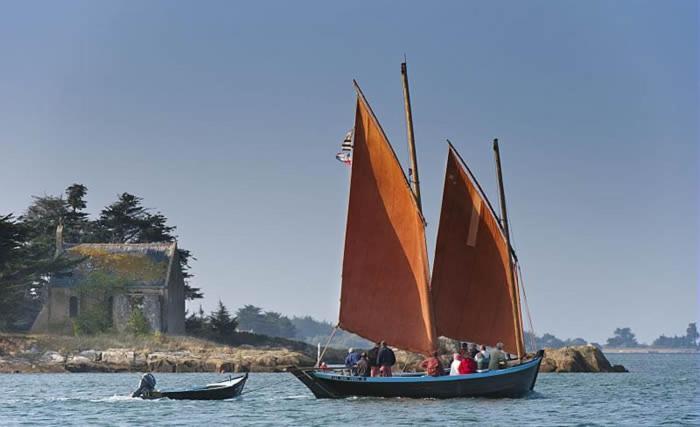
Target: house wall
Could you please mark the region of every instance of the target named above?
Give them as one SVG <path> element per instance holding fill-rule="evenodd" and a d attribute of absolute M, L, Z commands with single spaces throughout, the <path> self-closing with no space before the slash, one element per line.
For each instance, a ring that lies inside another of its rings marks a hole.
<path fill-rule="evenodd" d="M 167 320 L 167 327 L 165 331 L 170 334 L 177 335 L 181 335 L 185 333 L 185 306 L 184 283 L 184 278 L 181 271 L 179 261 L 179 257 L 176 253 L 170 266 L 171 270 L 169 276 L 169 280 L 166 293 L 167 308 L 163 311 Z"/>
<path fill-rule="evenodd" d="M 114 296 L 112 319 L 113 321 L 113 326 L 120 332 L 124 331 L 127 323 L 131 314 L 131 306 L 128 295 L 124 294 L 119 294 Z"/>
<path fill-rule="evenodd" d="M 46 303 L 37 317 L 31 329 L 32 332 L 39 333 L 72 333 L 72 326 L 69 315 L 69 302 L 71 296 L 76 296 L 71 288 L 52 288 L 48 296 Z"/>
<path fill-rule="evenodd" d="M 164 298 L 164 289 L 145 289 L 135 290 L 128 294 L 119 294 L 114 297 L 113 310 L 113 323 L 116 329 L 120 332 L 124 332 L 133 309 L 132 299 L 136 297 L 143 299 L 142 312 L 147 320 L 151 330 L 154 331 L 164 332 L 162 309 L 162 301 Z"/>
<path fill-rule="evenodd" d="M 144 295 L 143 302 L 143 312 L 149 324 L 152 331 L 163 331 L 162 319 L 161 304 L 161 294 Z"/>
<path fill-rule="evenodd" d="M 167 332 L 167 322 L 172 321 L 177 332 L 170 333 L 184 333 L 184 299 L 181 311 L 181 320 L 179 324 L 177 318 L 170 319 L 166 318 L 166 312 L 177 313 L 178 307 L 166 311 L 166 305 L 172 305 L 168 298 L 170 294 L 166 288 L 144 288 L 121 294 L 113 295 L 112 318 L 113 325 L 117 331 L 124 332 L 132 312 L 132 297 L 139 297 L 143 299 L 142 311 L 147 320 L 152 331 Z M 68 288 L 52 288 L 50 297 L 37 317 L 31 329 L 35 333 L 50 333 L 72 334 L 72 323 L 69 314 L 70 296 L 78 297 L 78 314 L 99 302 L 85 295 L 81 296 L 77 290 Z"/>

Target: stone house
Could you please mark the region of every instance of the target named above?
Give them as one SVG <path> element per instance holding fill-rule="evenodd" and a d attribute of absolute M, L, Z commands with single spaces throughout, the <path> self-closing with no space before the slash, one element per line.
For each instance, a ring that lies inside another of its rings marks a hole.
<path fill-rule="evenodd" d="M 61 234 L 60 227 L 57 236 L 57 254 L 63 252 L 68 256 L 83 259 L 72 271 L 50 278 L 46 294 L 46 301 L 32 327 L 32 333 L 72 333 L 74 319 L 99 304 L 105 310 L 112 326 L 118 331 L 123 331 L 134 310 L 140 310 L 147 320 L 151 330 L 172 334 L 184 334 L 185 308 L 184 279 L 180 266 L 176 242 L 125 244 L 63 244 L 60 238 Z"/>

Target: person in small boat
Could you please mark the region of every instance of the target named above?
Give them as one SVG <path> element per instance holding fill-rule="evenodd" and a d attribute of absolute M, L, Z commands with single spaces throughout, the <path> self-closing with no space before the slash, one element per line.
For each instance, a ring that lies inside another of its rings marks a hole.
<path fill-rule="evenodd" d="M 421 364 L 420 367 L 426 371 L 426 375 L 437 377 L 443 375 L 443 369 L 440 360 L 439 360 L 437 351 L 433 351 L 430 358 L 425 359 Z"/>
<path fill-rule="evenodd" d="M 490 360 L 488 366 L 488 370 L 493 370 L 502 369 L 507 367 L 507 358 L 505 353 L 503 350 L 503 344 L 504 343 L 500 342 L 496 344 L 496 348 L 490 352 Z"/>
<path fill-rule="evenodd" d="M 384 341 L 382 341 L 377 355 L 377 364 L 380 368 L 380 375 L 384 377 L 392 377 L 392 367 L 396 362 L 396 358 L 394 353 L 392 349 L 388 347 Z"/>
<path fill-rule="evenodd" d="M 133 398 L 139 397 L 146 396 L 151 393 L 155 390 L 156 380 L 154 376 L 150 373 L 145 373 L 141 378 L 139 386 L 137 390 L 132 393 Z"/>
<path fill-rule="evenodd" d="M 353 348 L 349 348 L 348 353 L 345 360 L 345 365 L 350 371 L 352 375 L 355 375 L 355 368 L 357 364 L 360 359 L 360 353 L 356 352 L 355 352 Z"/>
<path fill-rule="evenodd" d="M 449 375 L 460 375 L 460 366 L 463 360 L 463 357 L 458 353 L 454 353 L 453 356 L 453 361 L 451 362 Z"/>
<path fill-rule="evenodd" d="M 477 372 L 483 372 L 488 371 L 489 367 L 488 369 L 490 359 L 490 355 L 487 350 L 485 345 L 481 345 L 479 352 L 475 355 L 475 359 L 477 366 Z"/>
<path fill-rule="evenodd" d="M 364 352 L 360 354 L 360 358 L 355 367 L 355 371 L 353 375 L 363 377 L 369 377 L 371 373 L 371 369 L 367 354 L 368 353 Z"/>
<path fill-rule="evenodd" d="M 375 346 L 367 352 L 368 360 L 370 366 L 371 372 L 371 376 L 374 377 L 379 376 L 379 366 L 377 363 L 377 357 L 379 352 L 380 346 L 379 344 L 375 344 Z"/>

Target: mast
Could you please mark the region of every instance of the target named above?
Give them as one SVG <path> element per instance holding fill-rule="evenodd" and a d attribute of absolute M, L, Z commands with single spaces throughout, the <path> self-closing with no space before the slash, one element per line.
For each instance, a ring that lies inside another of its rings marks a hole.
<path fill-rule="evenodd" d="M 510 249 L 511 245 L 504 188 L 498 139 L 494 139 L 493 144 L 498 182 L 500 205 L 502 214 L 501 223 L 504 233 L 509 251 L 508 262 L 509 260 L 509 273 L 512 302 L 512 306 L 514 321 L 514 328 L 516 335 L 516 340 L 518 356 L 520 358 L 524 357 L 522 324 L 521 322 L 519 296 L 519 291 L 515 281 L 514 264 Z"/>
<path fill-rule="evenodd" d="M 411 105 L 406 62 L 402 62 L 401 67 L 406 123 L 410 160 L 409 181 L 420 211 L 422 212 L 422 208 L 418 169 L 416 153 Z"/>

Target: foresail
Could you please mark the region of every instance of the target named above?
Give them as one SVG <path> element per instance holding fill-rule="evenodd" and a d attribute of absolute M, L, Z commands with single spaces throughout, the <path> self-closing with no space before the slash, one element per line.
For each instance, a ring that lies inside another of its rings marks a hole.
<path fill-rule="evenodd" d="M 517 327 L 520 318 L 514 316 L 513 301 L 509 279 L 509 249 L 497 219 L 491 208 L 461 163 L 456 152 L 450 147 L 448 156 L 441 211 L 431 285 L 431 292 L 435 316 L 436 334 L 460 340 L 493 345 L 500 341 L 510 353 L 517 354 L 518 340 L 522 340 Z"/>
<path fill-rule="evenodd" d="M 339 327 L 374 341 L 385 340 L 388 344 L 407 350 L 425 353 L 436 348 L 430 301 L 428 260 L 425 242 L 424 223 L 403 171 L 388 141 L 371 110 L 358 87 L 350 193 L 343 264 Z"/>

